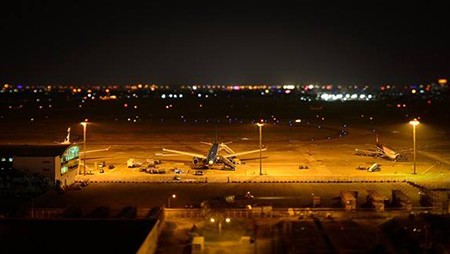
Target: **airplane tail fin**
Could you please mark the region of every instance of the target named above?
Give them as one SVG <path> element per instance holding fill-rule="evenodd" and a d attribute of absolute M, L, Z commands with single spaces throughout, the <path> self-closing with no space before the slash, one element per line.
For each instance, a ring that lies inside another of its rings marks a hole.
<path fill-rule="evenodd" d="M 381 152 L 384 152 L 383 149 L 384 151 L 383 146 L 384 148 L 383 144 L 380 143 L 379 140 L 378 134 L 376 134 L 376 147 L 381 150 L 383 151 Z"/>
<path fill-rule="evenodd" d="M 71 128 L 69 126 L 67 131 L 68 133 L 65 140 L 64 139 L 63 143 L 70 143 L 70 132 Z"/>
<path fill-rule="evenodd" d="M 55 142 L 55 143 L 60 144 L 71 144 L 70 139 L 70 126 L 67 131 L 68 133 L 66 137 L 62 142 L 56 141 Z"/>

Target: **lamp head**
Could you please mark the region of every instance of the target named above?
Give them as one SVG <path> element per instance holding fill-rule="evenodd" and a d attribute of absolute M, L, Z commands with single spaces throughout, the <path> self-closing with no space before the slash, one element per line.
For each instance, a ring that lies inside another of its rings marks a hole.
<path fill-rule="evenodd" d="M 418 125 L 420 122 L 416 119 L 413 120 L 408 123 L 412 125 L 414 126 Z"/>

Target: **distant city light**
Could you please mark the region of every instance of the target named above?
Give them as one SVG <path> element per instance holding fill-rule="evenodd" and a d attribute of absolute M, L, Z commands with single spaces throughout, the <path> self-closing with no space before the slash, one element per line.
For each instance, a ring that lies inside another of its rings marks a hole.
<path fill-rule="evenodd" d="M 438 82 L 439 84 L 443 86 L 443 85 L 447 84 L 448 80 L 447 82 L 447 79 L 439 79 Z"/>

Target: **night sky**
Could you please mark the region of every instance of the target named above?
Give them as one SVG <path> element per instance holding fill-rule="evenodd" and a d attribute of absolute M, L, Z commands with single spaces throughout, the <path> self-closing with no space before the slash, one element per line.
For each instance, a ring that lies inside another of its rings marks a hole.
<path fill-rule="evenodd" d="M 172 85 L 189 84 L 301 84 L 313 82 L 338 84 L 413 84 L 435 82 L 440 78 L 448 78 L 450 71 L 450 51 L 447 37 L 449 30 L 449 11 L 444 1 L 369 1 L 299 1 L 295 2 L 267 1 L 254 2 L 246 1 L 94 1 L 55 1 L 45 0 L 23 1 L 1 1 L 0 6 L 0 83 L 101 84 L 116 84 L 151 83 Z"/>

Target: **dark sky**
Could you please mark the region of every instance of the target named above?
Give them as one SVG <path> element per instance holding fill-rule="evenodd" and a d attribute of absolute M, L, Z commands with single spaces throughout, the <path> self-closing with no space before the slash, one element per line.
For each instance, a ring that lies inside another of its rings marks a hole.
<path fill-rule="evenodd" d="M 449 8 L 445 7 L 445 1 L 347 1 L 301 0 L 294 2 L 268 1 L 253 2 L 247 1 L 132 1 L 93 1 L 61 0 L 11 1 L 0 2 L 0 83 L 111 84 L 151 83 L 164 84 L 285 84 L 289 83 L 302 84 L 312 82 L 339 84 L 405 84 L 433 82 L 450 74 L 450 51 L 447 37 L 449 30 Z"/>

